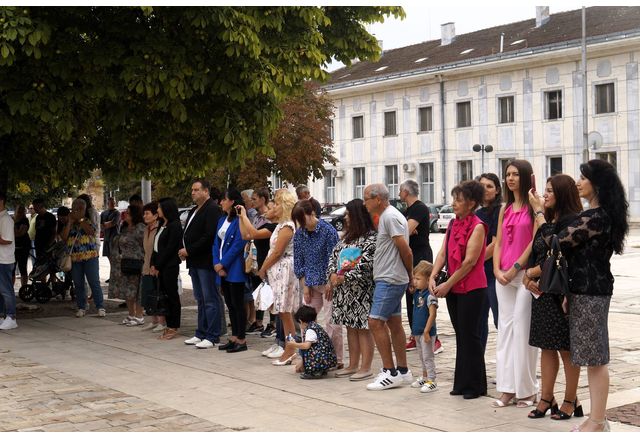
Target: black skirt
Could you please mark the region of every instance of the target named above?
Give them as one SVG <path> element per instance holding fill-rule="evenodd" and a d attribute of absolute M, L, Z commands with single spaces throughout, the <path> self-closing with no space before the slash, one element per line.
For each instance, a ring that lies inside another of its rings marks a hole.
<path fill-rule="evenodd" d="M 562 308 L 562 303 L 564 299 L 563 295 L 543 294 L 537 299 L 532 299 L 532 305 L 529 344 L 532 346 L 547 350 L 556 350 L 569 351 L 570 347 L 569 324 L 568 316 L 564 312 Z"/>

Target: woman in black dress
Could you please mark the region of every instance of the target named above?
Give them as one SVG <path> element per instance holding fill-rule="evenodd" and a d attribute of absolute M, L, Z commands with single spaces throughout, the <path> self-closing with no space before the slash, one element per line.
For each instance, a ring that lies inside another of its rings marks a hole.
<path fill-rule="evenodd" d="M 529 413 L 529 418 L 543 418 L 550 409 L 553 420 L 567 420 L 574 414 L 578 417 L 583 416 L 582 406 L 577 404 L 577 390 L 580 368 L 571 362 L 569 350 L 570 344 L 568 317 L 563 309 L 564 295 L 545 294 L 538 286 L 543 264 L 547 257 L 548 248 L 539 228 L 533 242 L 532 252 L 523 281 L 524 285 L 533 293 L 529 345 L 542 349 L 541 358 L 541 398 L 536 408 Z M 556 233 L 566 228 L 582 210 L 577 188 L 575 182 L 570 176 L 560 174 L 547 179 L 543 205 L 539 199 L 531 200 L 537 216 L 542 214 Z M 564 402 L 560 411 L 554 397 L 554 387 L 559 367 L 558 352 L 562 359 L 566 380 Z"/>
<path fill-rule="evenodd" d="M 608 162 L 596 159 L 580 165 L 581 175 L 577 185 L 580 197 L 588 200 L 590 208 L 581 213 L 572 223 L 557 234 L 563 254 L 567 257 L 570 278 L 568 300 L 571 360 L 574 364 L 587 367 L 591 407 L 589 418 L 580 425 L 575 427 L 573 431 L 610 431 L 606 416 L 606 406 L 609 389 L 609 374 L 608 370 L 609 356 L 608 315 L 614 280 L 610 267 L 610 259 L 613 253 L 622 254 L 628 229 L 628 205 L 624 188 L 614 167 Z M 541 233 L 546 242 L 550 242 L 554 227 L 550 225 L 544 227 Z M 536 219 L 540 225 L 546 221 L 539 214 Z"/>

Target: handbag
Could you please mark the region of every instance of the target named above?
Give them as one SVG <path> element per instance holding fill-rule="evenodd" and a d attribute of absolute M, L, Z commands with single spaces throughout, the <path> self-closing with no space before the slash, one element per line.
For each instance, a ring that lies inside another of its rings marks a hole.
<path fill-rule="evenodd" d="M 142 273 L 142 269 L 144 262 L 143 260 L 130 258 L 121 258 L 121 270 L 122 274 L 127 275 L 139 275 Z"/>
<path fill-rule="evenodd" d="M 147 315 L 161 316 L 166 314 L 166 298 L 164 292 L 161 290 L 157 276 L 146 275 L 142 277 L 141 284 L 141 303 Z"/>
<path fill-rule="evenodd" d="M 443 269 L 439 272 L 435 279 L 436 285 L 440 285 L 445 282 L 449 279 L 448 268 L 448 243 L 451 226 L 451 222 L 447 229 L 445 243 L 445 265 Z"/>
<path fill-rule="evenodd" d="M 253 274 L 257 273 L 258 269 L 257 264 L 257 250 L 253 241 L 251 241 L 246 244 L 245 249 L 245 255 L 244 272 L 247 274 Z"/>
<path fill-rule="evenodd" d="M 557 235 L 553 234 L 551 238 L 551 245 L 548 251 L 548 255 L 543 265 L 539 283 L 541 291 L 547 294 L 565 295 L 569 290 L 569 282 L 568 265 L 566 259 L 561 251 Z"/>

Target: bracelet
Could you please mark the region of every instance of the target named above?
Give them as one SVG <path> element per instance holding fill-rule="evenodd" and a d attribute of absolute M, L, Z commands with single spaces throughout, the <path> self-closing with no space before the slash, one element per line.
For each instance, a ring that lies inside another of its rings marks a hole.
<path fill-rule="evenodd" d="M 545 216 L 544 215 L 544 212 L 542 211 L 536 211 L 535 214 L 536 216 L 541 215 Z"/>

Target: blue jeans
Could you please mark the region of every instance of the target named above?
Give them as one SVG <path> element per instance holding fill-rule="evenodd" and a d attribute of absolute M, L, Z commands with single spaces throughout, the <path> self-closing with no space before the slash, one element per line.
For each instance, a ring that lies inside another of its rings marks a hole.
<path fill-rule="evenodd" d="M 7 316 L 15 318 L 16 314 L 16 298 L 13 286 L 13 279 L 12 279 L 14 264 L 0 264 L 0 314 L 4 313 Z"/>
<path fill-rule="evenodd" d="M 85 310 L 87 305 L 85 286 L 85 277 L 91 289 L 94 303 L 97 309 L 104 308 L 103 301 L 103 294 L 100 283 L 99 272 L 99 265 L 98 258 L 97 257 L 84 261 L 77 261 L 72 263 L 72 271 L 71 271 L 74 287 L 77 307 L 81 310 Z"/>
<path fill-rule="evenodd" d="M 215 281 L 215 273 L 212 268 L 189 268 L 189 274 L 192 280 L 193 291 L 194 297 L 197 301 L 198 311 L 197 318 L 198 324 L 195 332 L 195 336 L 201 339 L 206 339 L 212 342 L 218 342 L 220 338 L 221 332 L 223 306 L 221 297 L 218 291 Z"/>
<path fill-rule="evenodd" d="M 493 318 L 493 323 L 497 330 L 498 326 L 498 304 L 496 294 L 496 288 L 495 286 L 496 282 L 495 277 L 487 275 L 487 300 L 484 299 L 480 315 L 484 317 L 480 319 L 480 326 L 479 330 L 482 344 L 485 350 L 487 342 L 489 330 L 488 323 L 489 312 L 491 311 Z"/>
<path fill-rule="evenodd" d="M 402 297 L 403 299 L 408 284 L 392 284 L 380 280 L 376 280 L 373 296 L 373 301 L 370 312 L 369 317 L 380 320 L 385 321 L 389 320 L 392 316 L 401 315 Z"/>

